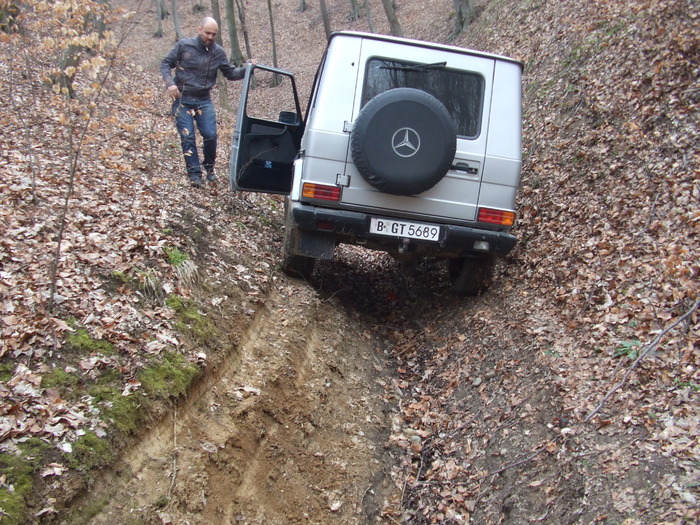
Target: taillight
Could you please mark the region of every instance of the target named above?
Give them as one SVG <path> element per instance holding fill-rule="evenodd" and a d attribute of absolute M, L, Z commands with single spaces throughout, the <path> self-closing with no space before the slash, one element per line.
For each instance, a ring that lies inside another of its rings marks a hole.
<path fill-rule="evenodd" d="M 487 223 L 496 224 L 504 226 L 512 226 L 514 222 L 515 216 L 514 212 L 484 208 L 479 208 L 478 221 Z"/>
<path fill-rule="evenodd" d="M 304 183 L 302 189 L 302 196 L 305 198 L 317 199 L 333 201 L 339 201 L 341 192 L 340 187 L 336 186 L 316 184 L 312 183 Z"/>

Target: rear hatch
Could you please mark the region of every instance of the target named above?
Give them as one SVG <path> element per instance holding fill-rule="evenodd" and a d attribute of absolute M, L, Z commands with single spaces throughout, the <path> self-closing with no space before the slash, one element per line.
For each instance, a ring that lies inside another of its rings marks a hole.
<path fill-rule="evenodd" d="M 401 217 L 465 223 L 475 221 L 485 161 L 493 84 L 495 58 L 489 55 L 473 54 L 455 48 L 390 38 L 340 33 L 332 38 L 318 84 L 302 148 L 306 155 L 303 179 L 342 185 L 341 202 L 343 207 Z M 435 186 L 416 195 L 407 196 L 390 194 L 379 190 L 365 180 L 352 160 L 349 138 L 353 125 L 365 104 L 377 95 L 391 89 L 406 87 L 425 91 L 441 102 L 453 117 L 457 131 L 456 150 L 451 167 Z M 319 180 L 319 173 L 329 174 L 327 180 Z"/>
<path fill-rule="evenodd" d="M 363 65 L 357 82 L 353 108 L 353 121 L 367 102 L 383 91 L 401 87 L 415 88 L 428 92 L 442 103 L 454 118 L 457 131 L 457 147 L 452 167 L 438 183 L 427 191 L 411 196 L 393 195 L 379 191 L 364 179 L 353 162 L 348 147 L 344 174 L 349 185 L 343 188 L 342 201 L 345 205 L 381 210 L 400 215 L 463 221 L 475 221 L 485 155 L 490 106 L 487 102 L 491 97 L 494 59 L 451 52 L 444 50 L 369 39 L 363 39 L 358 63 Z"/>

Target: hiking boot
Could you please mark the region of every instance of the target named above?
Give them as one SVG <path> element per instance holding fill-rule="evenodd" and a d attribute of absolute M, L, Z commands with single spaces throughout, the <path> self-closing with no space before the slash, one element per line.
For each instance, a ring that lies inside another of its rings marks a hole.
<path fill-rule="evenodd" d="M 211 183 L 216 182 L 217 178 L 214 170 L 213 168 L 211 169 L 206 171 L 206 180 Z"/>
<path fill-rule="evenodd" d="M 195 175 L 190 177 L 190 182 L 192 187 L 196 188 L 200 188 L 203 186 L 203 182 L 201 177 L 199 175 Z"/>

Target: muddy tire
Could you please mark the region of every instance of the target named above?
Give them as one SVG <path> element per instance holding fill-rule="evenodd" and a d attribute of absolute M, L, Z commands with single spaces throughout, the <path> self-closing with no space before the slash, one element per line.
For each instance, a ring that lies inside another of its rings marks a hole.
<path fill-rule="evenodd" d="M 456 132 L 453 120 L 445 106 L 433 96 L 421 90 L 409 88 L 395 88 L 377 95 L 364 106 L 354 124 L 351 136 L 351 152 L 353 160 L 362 177 L 371 185 L 383 192 L 396 195 L 416 195 L 428 190 L 440 181 L 452 165 L 456 149 Z"/>
<path fill-rule="evenodd" d="M 283 255 L 282 268 L 286 274 L 292 277 L 298 277 L 306 279 L 310 278 L 313 272 L 315 264 L 315 259 L 313 258 L 299 255 L 295 255 L 284 253 Z"/>
<path fill-rule="evenodd" d="M 462 296 L 475 296 L 485 292 L 492 283 L 495 267 L 495 256 L 491 255 L 478 255 L 465 257 L 454 259 L 449 259 L 448 264 L 449 273 L 455 293 Z"/>
<path fill-rule="evenodd" d="M 300 233 L 299 229 L 295 227 L 291 213 L 291 208 L 288 198 L 285 202 L 285 228 L 283 248 L 282 268 L 283 272 L 292 277 L 298 277 L 306 279 L 310 278 L 314 269 L 316 259 L 292 253 L 292 248 L 298 241 Z"/>

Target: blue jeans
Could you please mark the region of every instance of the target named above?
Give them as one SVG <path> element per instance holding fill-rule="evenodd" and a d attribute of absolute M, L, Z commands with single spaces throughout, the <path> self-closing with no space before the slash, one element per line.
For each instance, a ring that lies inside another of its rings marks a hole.
<path fill-rule="evenodd" d="M 212 171 L 216 160 L 217 138 L 216 118 L 214 106 L 210 99 L 193 99 L 180 97 L 174 101 L 172 107 L 172 112 L 181 141 L 182 150 L 185 161 L 187 173 L 190 179 L 202 178 L 202 166 L 206 172 Z M 195 124 L 203 140 L 203 162 L 201 165 L 197 149 L 195 131 Z"/>

